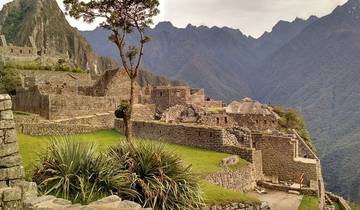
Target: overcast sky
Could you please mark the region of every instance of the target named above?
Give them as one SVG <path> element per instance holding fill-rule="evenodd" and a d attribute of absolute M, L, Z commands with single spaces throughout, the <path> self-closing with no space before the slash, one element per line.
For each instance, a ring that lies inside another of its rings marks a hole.
<path fill-rule="evenodd" d="M 261 35 L 264 31 L 271 31 L 271 28 L 280 20 L 293 21 L 296 17 L 307 18 L 312 15 L 321 16 L 327 15 L 337 6 L 346 2 L 348 0 L 160 0 L 161 5 L 160 7 L 161 13 L 156 19 L 156 21 L 171 21 L 176 27 L 184 27 L 190 23 L 194 25 L 219 26 L 226 26 L 239 29 L 245 34 L 257 37 Z M 81 22 L 72 20 L 68 18 L 71 25 L 75 26 L 81 30 L 92 30 L 96 25 L 90 26 Z M 0 0 L 0 8 L 5 3 L 12 0 Z M 62 0 L 57 0 L 60 4 Z"/>

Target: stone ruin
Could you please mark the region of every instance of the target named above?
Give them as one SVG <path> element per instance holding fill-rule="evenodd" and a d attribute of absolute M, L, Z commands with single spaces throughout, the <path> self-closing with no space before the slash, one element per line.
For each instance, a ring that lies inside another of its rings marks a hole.
<path fill-rule="evenodd" d="M 10 43 L 7 43 L 6 37 L 5 36 L 1 34 L 1 25 L 0 27 L 0 60 L 4 62 L 11 62 L 15 61 L 28 62 L 38 61 L 55 63 L 60 59 L 67 61 L 69 60 L 69 56 L 66 54 L 62 54 L 51 52 L 46 49 L 42 48 L 40 49 L 36 46 L 34 38 L 30 36 L 29 39 L 30 46 L 16 46 Z"/>
<path fill-rule="evenodd" d="M 69 201 L 51 196 L 50 195 L 38 196 L 37 187 L 35 183 L 27 182 L 25 180 L 24 169 L 21 162 L 16 136 L 15 124 L 13 119 L 12 104 L 10 96 L 6 95 L 0 95 L 0 210 L 55 210 L 64 209 L 77 210 L 81 209 L 92 210 L 130 210 L 135 209 L 140 210 L 144 209 L 139 204 L 129 201 L 124 201 L 116 195 L 107 197 L 91 203 L 87 206 L 83 206 L 79 204 L 73 204 Z"/>
<path fill-rule="evenodd" d="M 290 183 L 300 182 L 300 178 L 304 174 L 303 192 L 323 198 L 324 193 L 319 160 L 306 143 L 294 130 L 283 133 L 279 132 L 279 117 L 270 106 L 262 104 L 249 98 L 233 102 L 227 106 L 222 102 L 209 99 L 205 95 L 204 90 L 185 86 L 165 87 L 142 87 L 136 86 L 137 103 L 134 109 L 134 134 L 140 137 L 157 139 L 164 141 L 239 155 L 243 159 L 248 160 L 251 164 L 242 171 L 233 172 L 227 171 L 215 175 L 209 178 L 214 183 L 239 191 L 252 189 L 257 182 L 264 181 L 266 184 L 270 180 L 274 188 L 280 187 Z M 35 86 L 24 88 L 13 98 L 15 110 L 37 113 L 48 122 L 19 123 L 17 128 L 24 133 L 34 135 L 70 134 L 95 131 L 97 129 L 110 129 L 114 127 L 113 121 L 114 117 L 113 113 L 121 101 L 129 99 L 129 80 L 125 72 L 120 70 L 113 70 L 106 73 L 88 85 L 68 85 L 36 79 Z M 118 131 L 123 132 L 123 126 L 120 121 L 116 120 L 115 127 Z M 108 122 L 107 126 L 95 126 L 100 122 Z M 233 177 L 231 182 L 227 181 L 228 176 Z M 293 189 L 288 186 L 283 189 Z M 240 184 L 247 181 L 247 184 Z"/>

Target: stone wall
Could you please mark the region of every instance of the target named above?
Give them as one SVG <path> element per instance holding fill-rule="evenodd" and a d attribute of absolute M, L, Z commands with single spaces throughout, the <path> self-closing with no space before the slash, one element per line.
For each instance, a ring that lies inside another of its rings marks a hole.
<path fill-rule="evenodd" d="M 171 143 L 205 149 L 237 155 L 253 164 L 255 169 L 254 175 L 256 180 L 262 179 L 262 155 L 261 151 L 257 151 L 253 148 L 241 147 L 229 144 L 227 137 L 228 132 L 224 129 L 219 127 L 211 127 L 192 124 L 173 124 L 156 121 L 133 121 L 133 131 L 136 136 L 141 138 L 154 139 Z M 121 133 L 124 133 L 124 124 L 122 120 L 116 118 L 115 123 L 115 129 Z"/>
<path fill-rule="evenodd" d="M 253 140 L 256 146 L 255 146 L 257 150 L 261 150 L 262 152 L 263 171 L 265 176 L 276 176 L 281 181 L 286 181 L 290 182 L 301 183 L 301 177 L 303 177 L 303 183 L 308 186 L 310 186 L 311 181 L 317 183 L 320 164 L 317 159 L 312 159 L 302 158 L 298 156 L 298 140 L 284 136 L 274 136 L 262 134 L 253 135 Z"/>
<path fill-rule="evenodd" d="M 207 149 L 214 150 L 214 148 L 220 148 L 223 144 L 223 130 L 220 128 L 211 128 L 203 126 L 180 124 L 172 124 L 153 121 L 152 122 L 144 121 L 133 121 L 133 131 L 135 135 L 141 138 L 155 139 L 172 143 Z M 122 121 L 117 119 L 115 122 L 115 128 L 120 132 L 124 133 L 124 125 Z"/>
<path fill-rule="evenodd" d="M 37 87 L 33 87 L 25 91 L 26 90 L 23 90 L 17 91 L 17 95 L 12 98 L 14 110 L 18 111 L 29 112 L 40 115 L 41 116 L 45 118 L 49 119 L 49 96 L 47 95 L 42 95 Z"/>
<path fill-rule="evenodd" d="M 80 96 L 76 96 L 76 97 L 64 95 L 49 95 L 49 115 L 48 120 L 64 119 L 71 118 L 79 116 L 85 116 L 100 113 L 106 112 L 115 111 L 121 101 L 121 99 L 114 97 L 102 97 Z"/>
<path fill-rule="evenodd" d="M 268 206 L 263 206 L 260 204 L 254 203 L 256 204 L 241 203 L 233 202 L 229 202 L 227 203 L 217 204 L 211 205 L 202 209 L 203 210 L 267 210 L 269 209 Z"/>
<path fill-rule="evenodd" d="M 7 95 L 0 95 L 0 209 L 13 210 L 17 210 L 22 208 L 22 189 L 19 187 L 20 183 L 24 181 L 24 170 L 21 164 L 21 161 L 19 153 L 18 145 L 16 141 L 16 135 L 15 124 L 13 120 L 13 114 L 11 110 L 12 105 L 11 98 Z"/>
<path fill-rule="evenodd" d="M 73 87 L 84 86 L 90 86 L 94 84 L 95 80 L 92 79 L 90 74 L 86 73 L 74 73 L 68 72 L 52 71 L 30 70 L 18 70 L 21 79 L 24 87 L 26 88 L 44 84 L 46 83 L 55 84 L 61 84 L 65 83 L 69 86 L 75 86 Z"/>
<path fill-rule="evenodd" d="M 276 130 L 278 127 L 278 121 L 274 115 L 251 114 L 246 114 L 228 113 L 228 114 L 238 126 L 242 127 L 246 127 L 250 129 L 251 130 L 257 130 L 262 131 L 270 129 L 271 130 Z"/>
<path fill-rule="evenodd" d="M 77 134 L 90 133 L 95 132 L 101 130 L 101 128 L 89 125 L 73 124 L 51 123 L 42 122 L 42 123 L 31 124 L 27 124 L 25 123 L 18 126 L 18 130 L 22 133 L 27 135 L 36 136 L 48 136 L 67 135 L 72 135 Z"/>
<path fill-rule="evenodd" d="M 341 197 L 329 192 L 326 192 L 326 195 L 329 196 L 330 199 L 335 202 L 339 204 L 342 209 L 343 210 L 351 210 L 351 208 L 347 202 L 343 197 Z"/>
<path fill-rule="evenodd" d="M 253 164 L 247 164 L 247 165 L 235 170 L 230 169 L 225 166 L 224 167 L 223 171 L 208 175 L 206 178 L 206 180 L 217 185 L 240 192 L 246 192 L 251 190 L 255 188 L 257 179 L 256 170 Z"/>

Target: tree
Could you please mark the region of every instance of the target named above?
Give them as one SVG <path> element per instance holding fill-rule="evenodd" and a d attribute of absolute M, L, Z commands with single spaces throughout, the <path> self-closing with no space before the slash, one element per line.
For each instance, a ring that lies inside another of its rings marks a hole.
<path fill-rule="evenodd" d="M 3 93 L 14 95 L 16 94 L 16 90 L 21 87 L 21 81 L 19 77 L 19 76 L 15 70 L 10 68 L 6 68 L 2 62 L 0 62 L 0 94 Z"/>
<path fill-rule="evenodd" d="M 126 129 L 125 133 L 128 141 L 132 143 L 132 112 L 135 98 L 134 87 L 139 71 L 143 56 L 144 48 L 145 44 L 150 41 L 149 37 L 145 35 L 145 29 L 149 27 L 153 22 L 152 18 L 159 13 L 158 7 L 159 5 L 159 0 L 89 0 L 85 2 L 80 0 L 64 0 L 65 8 L 69 15 L 77 19 L 82 18 L 86 23 L 91 23 L 98 18 L 103 22 L 99 23 L 101 27 L 111 32 L 109 39 L 117 46 L 122 65 L 131 81 L 129 109 L 127 109 L 126 120 L 124 120 Z M 140 37 L 136 46 L 127 44 L 127 35 L 136 31 Z"/>

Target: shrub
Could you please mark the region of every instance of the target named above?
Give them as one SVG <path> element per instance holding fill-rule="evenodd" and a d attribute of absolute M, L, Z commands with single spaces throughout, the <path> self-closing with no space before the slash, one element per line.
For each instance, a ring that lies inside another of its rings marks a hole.
<path fill-rule="evenodd" d="M 3 64 L 4 63 L 0 62 L 0 93 L 7 93 L 13 95 L 17 94 L 16 93 L 16 90 L 21 87 L 21 80 L 19 76 L 15 70 L 11 69 L 6 69 Z"/>
<path fill-rule="evenodd" d="M 122 170 L 123 167 L 116 166 L 104 156 L 98 156 L 96 153 L 96 147 L 94 144 L 82 143 L 67 137 L 61 137 L 52 141 L 47 149 L 44 153 L 40 154 L 40 161 L 35 170 L 33 177 L 34 181 L 39 185 L 40 191 L 46 194 L 50 194 L 70 200 L 76 203 L 88 204 L 90 202 L 109 195 L 119 192 L 123 195 L 136 197 L 136 192 L 128 188 L 132 184 L 128 181 L 130 176 L 126 171 Z"/>
<path fill-rule="evenodd" d="M 200 209 L 203 203 L 203 201 L 198 182 L 192 173 L 190 167 L 185 167 L 179 157 L 164 151 L 163 146 L 156 145 L 154 144 L 144 143 L 132 145 L 124 142 L 117 146 L 110 149 L 109 157 L 125 170 L 127 170 L 131 173 L 136 175 L 132 181 L 131 190 L 136 190 L 140 196 L 134 197 L 125 195 L 125 198 L 142 204 L 147 207 L 155 209 L 183 210 L 184 209 Z"/>

